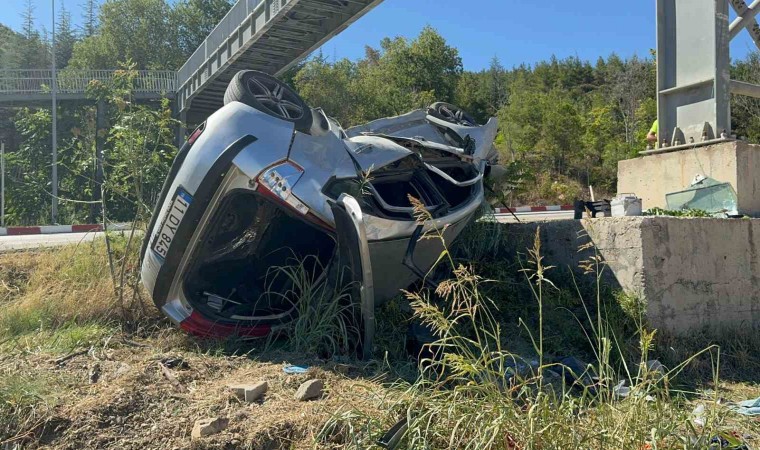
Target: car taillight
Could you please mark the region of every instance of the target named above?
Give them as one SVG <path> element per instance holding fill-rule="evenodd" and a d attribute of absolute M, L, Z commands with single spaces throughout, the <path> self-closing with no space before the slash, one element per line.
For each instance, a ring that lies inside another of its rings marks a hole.
<path fill-rule="evenodd" d="M 271 167 L 263 172 L 258 178 L 259 190 L 263 189 L 301 214 L 305 215 L 309 213 L 309 208 L 292 193 L 292 189 L 303 174 L 303 169 L 290 162 L 286 162 L 281 164 Z"/>
<path fill-rule="evenodd" d="M 310 212 L 310 208 L 292 193 L 292 189 L 300 179 L 304 172 L 302 168 L 291 162 L 285 162 L 271 167 L 263 172 L 257 179 L 257 184 L 256 191 L 273 200 L 285 205 L 304 216 L 304 219 L 321 228 L 332 231 L 333 227 L 320 218 Z"/>
<path fill-rule="evenodd" d="M 204 122 L 193 131 L 187 140 L 188 145 L 193 145 L 195 142 L 201 135 L 205 129 L 205 127 L 206 123 Z"/>

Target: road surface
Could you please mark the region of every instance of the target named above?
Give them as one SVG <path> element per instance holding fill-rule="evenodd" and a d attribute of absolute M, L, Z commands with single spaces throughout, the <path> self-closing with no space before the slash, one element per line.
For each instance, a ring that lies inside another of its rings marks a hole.
<path fill-rule="evenodd" d="M 548 211 L 546 212 L 540 212 L 518 213 L 515 214 L 520 221 L 521 222 L 554 221 L 555 220 L 569 220 L 574 218 L 574 211 Z M 517 223 L 515 217 L 508 213 L 506 214 L 497 214 L 496 217 L 499 222 L 504 223 Z"/>
<path fill-rule="evenodd" d="M 56 247 L 71 244 L 90 242 L 97 238 L 103 238 L 104 232 L 89 232 L 87 233 L 72 233 L 50 234 L 39 234 L 12 236 L 0 236 L 0 253 L 5 252 L 21 250 L 29 250 L 39 248 Z"/>
<path fill-rule="evenodd" d="M 89 232 L 87 233 L 36 234 L 30 235 L 8 236 L 0 236 L 0 253 L 9 251 L 26 250 L 41 248 L 55 247 L 70 244 L 75 244 L 85 242 L 90 242 L 99 237 L 103 238 L 104 232 Z M 546 212 L 517 213 L 516 216 L 523 222 L 531 222 L 553 220 L 564 220 L 573 219 L 574 211 L 551 211 Z M 515 218 L 510 214 L 499 214 L 495 216 L 500 223 L 516 223 Z"/>

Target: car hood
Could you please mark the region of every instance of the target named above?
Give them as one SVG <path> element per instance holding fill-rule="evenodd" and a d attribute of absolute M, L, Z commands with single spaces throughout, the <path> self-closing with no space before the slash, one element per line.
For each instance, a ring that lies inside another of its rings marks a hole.
<path fill-rule="evenodd" d="M 399 160 L 414 154 L 415 153 L 381 136 L 369 136 L 356 136 L 345 141 L 347 147 L 356 162 L 362 171 L 369 171 L 380 168 Z"/>

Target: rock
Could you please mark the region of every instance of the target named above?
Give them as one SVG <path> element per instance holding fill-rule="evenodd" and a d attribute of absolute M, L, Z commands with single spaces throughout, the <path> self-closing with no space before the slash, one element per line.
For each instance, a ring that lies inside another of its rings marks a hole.
<path fill-rule="evenodd" d="M 126 375 L 132 368 L 129 364 L 122 362 L 121 362 L 118 367 L 114 373 L 114 376 L 118 378 L 119 377 Z"/>
<path fill-rule="evenodd" d="M 254 402 L 260 399 L 268 390 L 268 384 L 265 380 L 245 389 L 244 396 L 246 402 Z"/>
<path fill-rule="evenodd" d="M 89 373 L 89 379 L 90 383 L 97 383 L 100 377 L 101 373 L 101 367 L 99 363 L 95 363 L 91 369 Z"/>
<path fill-rule="evenodd" d="M 323 394 L 324 384 L 322 380 L 318 379 L 314 379 L 304 382 L 298 389 L 295 395 L 295 399 L 299 401 L 306 401 L 321 398 Z"/>
<path fill-rule="evenodd" d="M 589 387 L 594 383 L 590 373 L 591 369 L 588 364 L 574 357 L 570 356 L 561 359 L 557 362 L 562 366 L 560 368 L 565 381 L 570 385 L 578 384 L 582 386 Z"/>
<path fill-rule="evenodd" d="M 233 394 L 241 400 L 245 400 L 245 393 L 246 387 L 250 386 L 246 384 L 229 384 L 227 387 Z"/>
<path fill-rule="evenodd" d="M 231 384 L 227 386 L 232 392 L 238 398 L 247 402 L 254 402 L 260 399 L 268 390 L 268 384 L 265 380 L 254 384 Z"/>
<path fill-rule="evenodd" d="M 665 375 L 666 373 L 666 369 L 665 367 L 660 361 L 656 360 L 650 360 L 646 362 L 647 371 L 652 372 L 656 372 L 660 374 L 661 375 Z"/>
<path fill-rule="evenodd" d="M 200 419 L 196 421 L 192 430 L 191 435 L 192 440 L 194 440 L 214 434 L 221 432 L 227 427 L 229 423 L 228 419 L 222 418 L 208 418 L 206 419 Z"/>

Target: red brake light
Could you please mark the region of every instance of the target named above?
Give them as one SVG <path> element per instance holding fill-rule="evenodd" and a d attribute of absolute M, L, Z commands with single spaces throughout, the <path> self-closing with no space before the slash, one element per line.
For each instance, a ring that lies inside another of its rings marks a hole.
<path fill-rule="evenodd" d="M 256 338 L 257 337 L 264 337 L 270 334 L 272 330 L 271 326 L 267 325 L 246 326 L 218 323 L 207 319 L 196 311 L 193 311 L 189 317 L 180 323 L 180 328 L 192 335 L 203 338 L 223 338 L 232 336 Z"/>
<path fill-rule="evenodd" d="M 195 141 L 199 138 L 205 129 L 205 122 L 204 122 L 193 131 L 186 142 L 190 145 L 193 145 Z"/>

